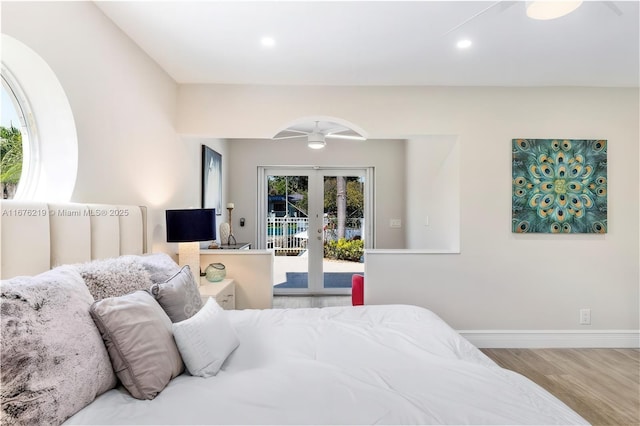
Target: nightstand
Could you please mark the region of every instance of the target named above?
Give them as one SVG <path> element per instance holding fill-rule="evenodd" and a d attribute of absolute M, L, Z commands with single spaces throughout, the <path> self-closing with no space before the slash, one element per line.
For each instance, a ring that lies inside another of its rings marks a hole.
<path fill-rule="evenodd" d="M 227 279 L 217 282 L 210 282 L 204 277 L 200 277 L 200 285 L 199 289 L 203 303 L 206 303 L 209 297 L 213 297 L 222 308 L 229 310 L 235 309 L 235 285 L 233 279 Z"/>

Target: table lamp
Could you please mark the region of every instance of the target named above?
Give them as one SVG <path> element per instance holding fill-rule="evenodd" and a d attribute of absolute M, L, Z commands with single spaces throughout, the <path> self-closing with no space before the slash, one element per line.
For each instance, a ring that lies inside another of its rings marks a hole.
<path fill-rule="evenodd" d="M 215 209 L 208 208 L 206 209 L 186 209 L 166 210 L 167 242 L 179 242 L 179 262 L 180 266 L 189 265 L 192 272 L 197 283 L 199 283 L 200 267 L 199 241 L 215 240 L 216 236 L 216 216 Z"/>

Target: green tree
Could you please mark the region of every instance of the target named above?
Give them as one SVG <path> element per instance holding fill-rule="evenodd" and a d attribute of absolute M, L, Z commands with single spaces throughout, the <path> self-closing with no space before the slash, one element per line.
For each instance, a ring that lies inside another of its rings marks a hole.
<path fill-rule="evenodd" d="M 21 131 L 13 126 L 7 128 L 0 125 L 0 181 L 2 185 L 3 198 L 13 198 L 16 189 L 21 176 L 23 159 L 22 138 Z"/>
<path fill-rule="evenodd" d="M 363 185 L 358 177 L 347 177 L 346 180 L 346 213 L 348 218 L 362 218 L 364 213 L 364 200 Z M 337 182 L 335 177 L 330 177 L 325 179 L 324 188 L 324 204 L 325 212 L 332 216 L 337 216 Z"/>
<path fill-rule="evenodd" d="M 363 184 L 359 177 L 326 177 L 324 184 L 324 208 L 329 217 L 334 220 L 335 236 L 339 239 L 344 239 L 349 218 L 362 218 L 364 211 L 364 203 Z"/>

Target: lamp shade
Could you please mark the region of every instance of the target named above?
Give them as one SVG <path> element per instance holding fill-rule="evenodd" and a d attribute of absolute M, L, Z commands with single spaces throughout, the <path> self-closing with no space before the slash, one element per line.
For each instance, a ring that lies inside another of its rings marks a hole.
<path fill-rule="evenodd" d="M 208 208 L 206 209 L 188 209 L 166 210 L 167 242 L 189 242 L 213 240 L 216 239 L 216 216 L 215 209 Z"/>

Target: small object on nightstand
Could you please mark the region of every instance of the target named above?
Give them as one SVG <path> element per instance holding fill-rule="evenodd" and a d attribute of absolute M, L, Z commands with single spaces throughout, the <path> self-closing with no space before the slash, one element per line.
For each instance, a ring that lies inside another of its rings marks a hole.
<path fill-rule="evenodd" d="M 229 218 L 229 234 L 227 238 L 227 245 L 231 245 L 237 243 L 235 236 L 233 235 L 232 222 L 232 212 L 234 208 L 234 203 L 229 203 L 228 202 L 227 207 Z"/>
<path fill-rule="evenodd" d="M 226 269 L 224 264 L 220 263 L 210 263 L 205 270 L 205 275 L 207 280 L 211 282 L 218 282 L 223 280 L 226 276 Z"/>
<path fill-rule="evenodd" d="M 231 249 L 242 250 L 246 250 L 251 248 L 251 243 L 240 243 L 228 245 L 226 244 L 221 244 L 218 249 Z"/>
<path fill-rule="evenodd" d="M 230 227 L 228 223 L 224 222 L 219 225 L 220 241 L 221 241 L 220 246 L 223 246 L 224 244 L 228 244 L 228 241 L 230 233 Z"/>

